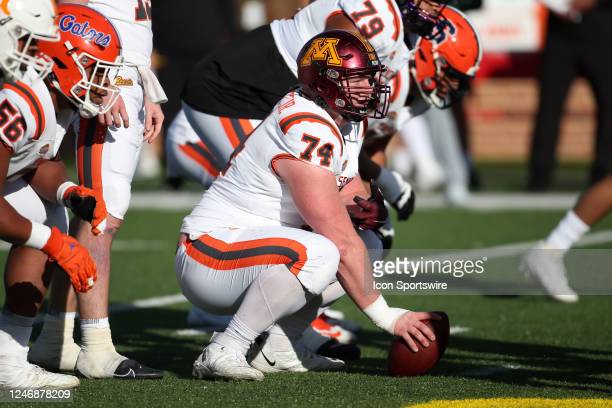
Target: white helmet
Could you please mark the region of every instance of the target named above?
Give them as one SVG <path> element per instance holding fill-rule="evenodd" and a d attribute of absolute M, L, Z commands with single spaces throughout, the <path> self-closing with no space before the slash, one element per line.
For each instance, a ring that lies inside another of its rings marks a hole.
<path fill-rule="evenodd" d="M 51 70 L 53 63 L 49 58 L 41 54 L 33 56 L 28 53 L 33 40 L 52 41 L 59 41 L 58 29 L 55 23 L 56 9 L 54 0 L 1 0 L 0 5 L 0 68 L 4 73 L 5 80 L 11 82 L 22 79 L 25 71 L 30 67 L 34 69 L 40 78 L 44 78 Z M 20 40 L 24 42 L 20 47 Z"/>

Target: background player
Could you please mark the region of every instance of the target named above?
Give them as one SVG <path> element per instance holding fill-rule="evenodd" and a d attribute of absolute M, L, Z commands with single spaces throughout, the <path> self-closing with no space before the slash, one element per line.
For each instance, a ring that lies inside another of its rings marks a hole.
<path fill-rule="evenodd" d="M 608 176 L 588 189 L 580 198 L 573 209 L 567 212 L 565 216 L 551 232 L 549 236 L 524 257 L 520 268 L 539 282 L 550 297 L 564 303 L 574 303 L 579 300 L 579 296 L 571 287 L 568 282 L 566 269 L 563 260 L 565 255 L 590 229 L 594 225 L 612 211 L 612 176 Z"/>
<path fill-rule="evenodd" d="M 96 278 L 96 268 L 86 249 L 66 234 L 68 227 L 65 206 L 70 207 L 76 215 L 90 221 L 94 233 L 99 234 L 104 227 L 107 214 L 102 198 L 94 191 L 67 181 L 64 167 L 57 154 L 67 126 L 75 110 L 71 102 L 79 109 L 83 104 L 73 96 L 66 97 L 56 90 L 49 91 L 43 81 L 54 65 L 48 56 L 38 50 L 60 39 L 55 21 L 55 4 L 48 0 L 14 0 L 0 8 L 0 43 L 1 47 L 0 62 L 3 83 L 0 92 L 0 207 L 0 238 L 12 244 L 7 260 L 4 277 L 5 291 L 5 303 L 0 320 L 0 388 L 72 388 L 79 385 L 79 380 L 73 376 L 50 373 L 27 362 L 28 344 L 35 315 L 42 302 L 55 267 L 44 268 L 48 260 L 59 266 L 77 291 L 86 292 L 91 288 Z M 100 104 L 106 95 L 100 86 L 91 85 L 88 89 L 81 88 L 80 96 L 91 104 Z M 94 67 L 99 61 L 93 56 L 83 70 L 103 83 L 105 76 L 97 76 Z M 84 85 L 71 81 L 72 86 Z"/>
<path fill-rule="evenodd" d="M 424 35 L 430 34 L 441 10 L 445 7 L 445 1 L 392 1 L 380 0 L 360 1 L 324 0 L 314 2 L 297 12 L 292 19 L 278 20 L 243 35 L 207 56 L 195 66 L 185 86 L 182 97 L 185 114 L 177 116 L 176 122 L 186 117 L 202 142 L 181 143 L 184 136 L 175 130 L 184 130 L 185 125 L 180 124 L 170 127 L 167 146 L 170 178 L 176 180 L 172 170 L 182 163 L 192 166 L 195 162 L 205 169 L 205 173 L 199 172 L 197 179 L 208 183 L 223 169 L 234 149 L 271 110 L 273 106 L 296 82 L 297 68 L 295 60 L 299 51 L 306 40 L 326 29 L 343 29 L 360 33 L 369 40 L 388 70 L 385 75 L 387 80 L 399 73 L 404 79 L 392 81 L 393 87 L 408 89 L 408 49 L 404 42 L 404 30 Z M 403 91 L 398 89 L 393 94 L 399 94 Z"/>
<path fill-rule="evenodd" d="M 50 311 L 46 318 L 41 335 L 33 346 L 29 356 L 31 360 L 47 368 L 78 371 L 87 378 L 108 378 L 161 377 L 162 371 L 150 369 L 117 353 L 113 344 L 108 319 L 108 300 L 111 245 L 129 205 L 130 185 L 143 140 L 151 140 L 158 136 L 163 116 L 156 102 L 163 100 L 163 93 L 156 84 L 149 67 L 152 47 L 152 38 L 149 2 L 137 1 L 87 1 L 88 6 L 61 3 L 59 25 L 62 36 L 74 44 L 80 44 L 80 50 L 91 53 L 103 48 L 102 53 L 109 49 L 70 32 L 71 24 L 87 24 L 109 37 L 109 44 L 117 44 L 121 37 L 121 52 L 127 65 L 121 67 L 114 77 L 113 95 L 121 96 L 110 110 L 104 110 L 99 118 L 97 109 L 81 110 L 82 118 L 77 125 L 77 165 L 80 182 L 102 194 L 106 202 L 109 214 L 105 234 L 98 236 L 91 234 L 89 224 L 76 220 L 72 226 L 74 235 L 91 253 L 99 271 L 99 283 L 91 292 L 79 296 L 79 309 L 82 333 L 82 349 L 73 341 L 73 334 L 76 300 L 65 280 L 54 280 Z M 77 65 L 69 58 L 64 71 L 57 67 L 55 73 L 63 91 L 62 78 L 67 75 L 81 76 Z M 48 51 L 59 57 L 65 57 L 61 50 Z M 71 16 L 78 16 L 73 22 Z"/>
<path fill-rule="evenodd" d="M 450 6 L 441 11 L 438 24 L 430 38 L 419 38 L 410 56 L 410 78 L 417 86 L 411 88 L 404 103 L 393 106 L 394 120 L 373 120 L 360 157 L 360 173 L 365 180 L 376 179 L 383 188 L 383 192 L 388 200 L 397 210 L 399 220 L 408 219 L 414 207 L 414 196 L 402 194 L 403 182 L 402 176 L 385 168 L 386 162 L 385 148 L 399 129 L 404 134 L 404 129 L 412 118 L 422 115 L 431 107 L 438 109 L 447 109 L 462 98 L 468 90 L 470 81 L 474 79 L 479 69 L 482 58 L 482 48 L 478 33 L 467 17 L 460 11 Z M 394 232 L 389 219 L 385 226 L 378 230 L 386 249 L 390 248 Z"/>

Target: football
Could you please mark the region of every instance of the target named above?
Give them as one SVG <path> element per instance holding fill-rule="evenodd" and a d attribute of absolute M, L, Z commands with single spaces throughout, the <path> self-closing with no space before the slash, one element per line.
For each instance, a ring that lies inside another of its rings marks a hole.
<path fill-rule="evenodd" d="M 391 344 L 388 361 L 388 367 L 389 375 L 394 376 L 412 376 L 423 375 L 432 369 L 438 362 L 442 356 L 448 344 L 450 327 L 447 314 L 443 312 L 433 312 L 442 316 L 442 320 L 428 320 L 424 322 L 434 331 L 436 338 L 427 348 L 422 347 L 415 339 L 419 352 L 413 352 L 402 338 L 396 337 Z"/>

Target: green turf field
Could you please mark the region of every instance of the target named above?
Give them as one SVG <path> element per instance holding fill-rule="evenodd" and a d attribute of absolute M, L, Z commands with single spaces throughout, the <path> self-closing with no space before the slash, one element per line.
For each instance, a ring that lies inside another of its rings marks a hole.
<path fill-rule="evenodd" d="M 75 395 L 75 403 L 80 406 L 162 406 L 179 405 L 206 406 L 402 406 L 435 400 L 459 400 L 479 398 L 611 398 L 612 388 L 612 297 L 597 296 L 583 297 L 577 305 L 561 305 L 537 296 L 517 297 L 467 296 L 393 296 L 388 299 L 390 304 L 417 310 L 445 310 L 449 315 L 452 326 L 461 326 L 469 330 L 451 337 L 449 347 L 442 361 L 429 375 L 417 378 L 394 379 L 385 376 L 386 355 L 390 337 L 374 328 L 347 299 L 342 300 L 335 306 L 364 325 L 360 338 L 363 359 L 351 365 L 346 373 L 270 374 L 262 383 L 208 382 L 191 378 L 191 364 L 208 338 L 204 336 L 182 337 L 175 332 L 185 328 L 185 316 L 189 306 L 183 303 L 157 308 L 142 309 L 111 314 L 111 323 L 118 350 L 149 365 L 167 370 L 167 377 L 161 381 L 83 380 Z M 130 303 L 136 300 L 179 293 L 173 269 L 173 250 L 182 213 L 135 211 L 129 214 L 119 237 L 121 243 L 113 256 L 111 303 Z M 563 212 L 476 212 L 461 210 L 432 210 L 417 213 L 409 223 L 399 225 L 396 244 L 403 248 L 476 248 L 539 239 L 556 223 Z M 612 230 L 612 220 L 608 219 L 595 230 Z M 595 401 L 583 401 L 577 405 L 594 406 Z M 544 401 L 534 400 L 528 406 L 540 406 Z M 497 406 L 511 406 L 510 402 L 496 402 Z M 570 276 L 577 277 L 580 271 L 571 271 Z M 519 406 L 527 406 L 528 401 L 519 401 Z M 7 252 L 0 252 L 0 259 L 4 260 Z"/>

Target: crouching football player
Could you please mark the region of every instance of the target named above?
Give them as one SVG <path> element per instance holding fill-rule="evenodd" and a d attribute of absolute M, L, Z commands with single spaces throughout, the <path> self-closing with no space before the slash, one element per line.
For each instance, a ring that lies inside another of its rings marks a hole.
<path fill-rule="evenodd" d="M 426 347 L 435 335 L 420 321 L 437 316 L 388 307 L 381 294 L 372 289 L 372 274 L 368 254 L 352 223 L 346 206 L 359 205 L 365 213 L 377 213 L 383 205 L 354 198 L 366 196 L 358 176 L 357 161 L 368 117 L 385 117 L 389 88 L 380 85 L 379 78 L 384 69 L 370 44 L 346 31 L 328 31 L 314 37 L 305 44 L 297 59 L 299 88 L 286 95 L 234 155 L 227 170 L 216 180 L 190 215 L 184 219 L 175 263 L 177 278 L 184 294 L 192 303 L 209 312 L 234 315 L 224 332 L 215 334 L 193 365 L 193 375 L 199 377 L 262 380 L 264 372 L 336 370 L 345 366 L 342 361 L 316 355 L 301 344 L 300 337 L 321 306 L 331 302 L 346 292 L 374 323 L 390 333 L 403 336 L 416 349 L 412 335 Z M 264 332 L 268 337 L 247 355 L 252 345 Z M 362 216 L 356 223 L 368 224 L 369 220 L 349 207 L 354 216 Z"/>
<path fill-rule="evenodd" d="M 0 13 L 0 71 L 2 75 L 2 86 L 0 92 L 0 238 L 12 244 L 6 263 L 4 276 L 5 302 L 0 321 L 0 388 L 73 388 L 80 384 L 75 376 L 50 373 L 27 362 L 28 346 L 35 315 L 43 300 L 51 277 L 45 270 L 47 262 L 58 266 L 66 273 L 77 292 L 86 292 L 92 287 L 97 276 L 95 265 L 87 250 L 66 233 L 68 227 L 65 207 L 70 207 L 74 213 L 92 224 L 93 232 L 98 233 L 103 230 L 107 214 L 103 200 L 95 191 L 67 182 L 63 163 L 56 156 L 67 126 L 74 113 L 68 100 L 58 92 L 50 92 L 43 80 L 51 71 L 53 64 L 48 56 L 38 52 L 45 44 L 58 42 L 59 36 L 55 20 L 55 4 L 50 0 L 14 0 L 4 4 Z M 93 103 L 102 101 L 105 94 L 101 92 L 87 92 L 88 97 Z M 56 115 L 61 108 L 68 108 Z"/>

